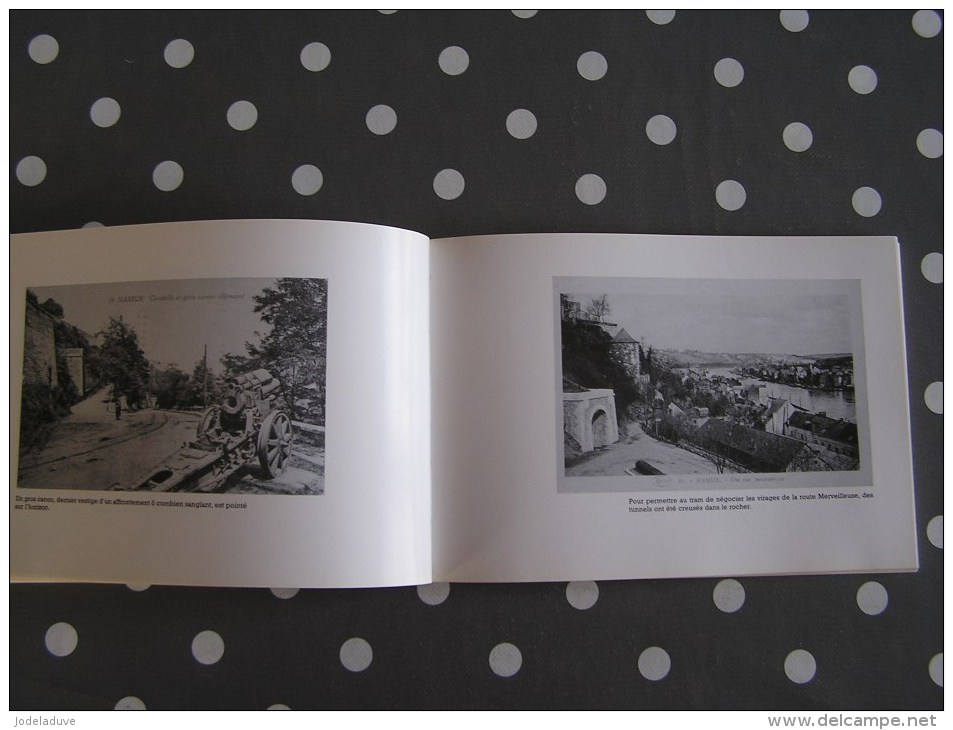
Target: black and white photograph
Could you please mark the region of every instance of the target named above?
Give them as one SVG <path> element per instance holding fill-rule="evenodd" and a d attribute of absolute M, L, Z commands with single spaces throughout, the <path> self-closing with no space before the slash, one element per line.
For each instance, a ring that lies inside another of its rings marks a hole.
<path fill-rule="evenodd" d="M 645 486 L 671 486 L 670 476 L 689 477 L 679 484 L 735 486 L 733 479 L 705 478 L 741 474 L 786 474 L 785 484 L 794 486 L 805 473 L 835 475 L 837 485 L 859 484 L 869 465 L 859 280 L 763 280 L 612 278 L 561 278 L 556 281 L 562 428 L 560 490 L 598 490 L 585 478 L 599 477 L 608 491 Z"/>
<path fill-rule="evenodd" d="M 232 278 L 109 283 L 28 288 L 26 292 L 23 379 L 20 409 L 18 487 L 80 490 L 291 495 L 322 495 L 324 489 L 328 281 L 322 278 L 236 279 Z"/>

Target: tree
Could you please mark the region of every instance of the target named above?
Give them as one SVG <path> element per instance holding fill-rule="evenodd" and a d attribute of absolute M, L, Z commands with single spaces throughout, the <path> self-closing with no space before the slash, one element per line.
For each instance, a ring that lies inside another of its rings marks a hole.
<path fill-rule="evenodd" d="M 189 380 L 188 375 L 172 363 L 162 369 L 154 367 L 151 379 L 151 389 L 156 398 L 156 405 L 162 409 L 168 409 L 180 407 L 184 401 Z"/>
<path fill-rule="evenodd" d="M 699 430 L 696 434 L 696 442 L 703 450 L 702 455 L 715 465 L 717 473 L 721 474 L 727 471 L 731 474 L 735 471 L 732 458 L 735 454 L 737 444 L 740 438 L 742 428 L 735 418 L 730 417 L 726 419 L 709 419 Z"/>
<path fill-rule="evenodd" d="M 62 318 L 64 315 L 64 307 L 52 298 L 48 298 L 39 306 L 44 310 L 55 317 Z"/>
<path fill-rule="evenodd" d="M 591 321 L 601 322 L 610 314 L 611 308 L 608 302 L 608 298 L 605 294 L 599 297 L 593 297 L 585 310 L 587 316 Z"/>
<path fill-rule="evenodd" d="M 656 378 L 653 360 L 654 349 L 650 345 L 647 350 L 640 348 L 641 368 L 641 372 L 649 376 L 652 381 L 655 382 Z"/>
<path fill-rule="evenodd" d="M 188 386 L 188 405 L 206 407 L 212 403 L 217 401 L 219 392 L 218 383 L 208 366 L 207 359 L 203 357 L 203 359 L 198 361 L 194 367 L 191 379 Z"/>
<path fill-rule="evenodd" d="M 259 368 L 263 367 L 258 360 L 247 356 L 228 352 L 223 355 L 219 360 L 223 370 L 223 375 L 227 378 L 232 378 Z"/>
<path fill-rule="evenodd" d="M 639 383 L 633 379 L 627 369 L 613 356 L 612 339 L 599 325 L 583 323 L 575 324 L 564 320 L 561 324 L 562 352 L 562 375 L 585 389 L 609 388 L 614 391 L 617 413 L 627 417 L 630 413 L 629 407 L 640 398 Z"/>
<path fill-rule="evenodd" d="M 307 396 L 318 398 L 323 412 L 326 370 L 327 311 L 327 280 L 317 279 L 283 278 L 253 297 L 255 304 L 254 310 L 271 329 L 261 339 L 259 344 L 246 343 L 248 355 L 255 364 L 268 369 L 279 380 L 281 396 L 292 419 L 296 418 L 297 401 Z"/>
<path fill-rule="evenodd" d="M 104 381 L 112 386 L 114 397 L 124 396 L 129 407 L 138 407 L 144 399 L 150 374 L 150 365 L 138 343 L 138 338 L 134 329 L 123 322 L 122 317 L 116 318 L 110 317 L 106 327 L 98 334 L 104 340 L 100 350 L 100 369 Z"/>

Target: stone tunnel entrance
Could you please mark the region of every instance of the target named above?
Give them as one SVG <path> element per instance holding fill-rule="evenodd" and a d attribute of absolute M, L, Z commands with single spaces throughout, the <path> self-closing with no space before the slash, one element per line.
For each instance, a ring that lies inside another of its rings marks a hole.
<path fill-rule="evenodd" d="M 593 413 L 591 425 L 593 442 L 593 448 L 596 449 L 606 446 L 611 443 L 609 434 L 608 417 L 604 410 L 600 409 Z"/>
<path fill-rule="evenodd" d="M 579 392 L 563 392 L 564 432 L 578 443 L 583 453 L 615 443 L 619 439 L 614 394 L 612 389 L 598 389 Z"/>

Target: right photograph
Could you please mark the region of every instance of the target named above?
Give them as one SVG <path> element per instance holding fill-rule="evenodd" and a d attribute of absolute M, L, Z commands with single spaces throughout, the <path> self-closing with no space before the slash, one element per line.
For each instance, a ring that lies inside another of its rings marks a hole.
<path fill-rule="evenodd" d="M 560 491 L 622 491 L 670 487 L 704 489 L 740 486 L 732 475 L 785 475 L 778 486 L 817 486 L 821 477 L 838 486 L 861 486 L 870 476 L 860 283 L 856 280 L 593 278 L 555 278 L 558 367 L 562 419 Z M 743 480 L 762 487 L 770 480 Z"/>

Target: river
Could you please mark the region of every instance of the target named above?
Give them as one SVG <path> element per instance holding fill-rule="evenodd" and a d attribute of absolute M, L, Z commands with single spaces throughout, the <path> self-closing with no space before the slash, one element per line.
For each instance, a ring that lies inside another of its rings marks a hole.
<path fill-rule="evenodd" d="M 783 398 L 795 405 L 814 413 L 825 412 L 829 418 L 842 419 L 855 423 L 857 422 L 854 390 L 821 390 L 797 387 L 748 377 L 741 377 L 733 373 L 731 368 L 711 368 L 706 370 L 712 375 L 736 378 L 746 387 L 758 383 L 766 385 L 770 396 Z"/>

